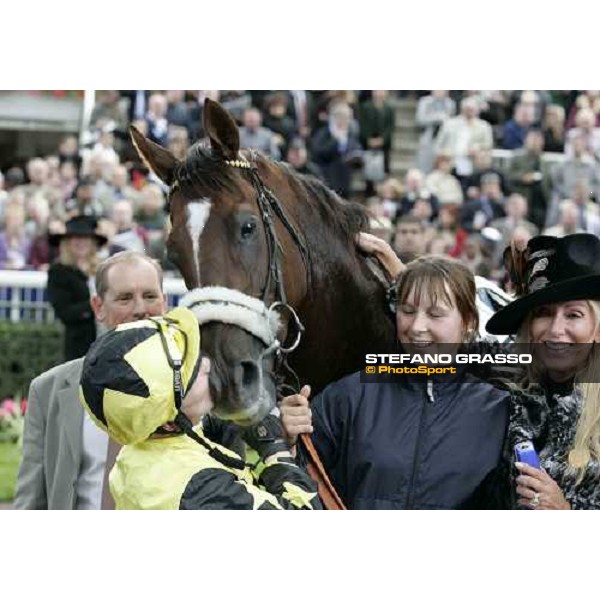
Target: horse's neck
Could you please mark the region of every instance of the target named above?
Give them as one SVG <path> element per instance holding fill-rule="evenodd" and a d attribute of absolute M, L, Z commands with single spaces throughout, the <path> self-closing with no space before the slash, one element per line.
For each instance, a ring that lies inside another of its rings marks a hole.
<path fill-rule="evenodd" d="M 338 261 L 333 254 L 311 257 L 313 266 L 311 289 L 299 308 L 306 331 L 301 345 L 293 359 L 296 364 L 299 375 L 306 378 L 317 389 L 334 380 L 359 369 L 364 362 L 364 353 L 379 349 L 394 339 L 394 324 L 385 314 L 385 289 L 354 256 L 354 251 L 348 250 L 348 255 Z"/>
<path fill-rule="evenodd" d="M 360 340 L 352 339 L 352 345 L 361 345 L 383 341 L 382 337 L 387 334 L 389 321 L 386 316 L 384 300 L 385 290 L 382 284 L 375 279 L 364 265 L 355 260 L 340 264 L 336 262 L 323 270 L 321 267 L 315 275 L 315 280 L 309 298 L 313 308 L 324 307 L 323 316 L 328 318 L 327 323 L 334 333 L 333 337 L 338 344 L 346 341 L 346 335 L 361 331 L 362 335 Z"/>

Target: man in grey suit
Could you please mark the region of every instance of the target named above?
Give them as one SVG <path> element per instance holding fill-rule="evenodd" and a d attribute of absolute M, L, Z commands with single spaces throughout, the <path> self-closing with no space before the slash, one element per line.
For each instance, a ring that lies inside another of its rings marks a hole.
<path fill-rule="evenodd" d="M 78 396 L 79 381 L 84 358 L 81 358 L 58 366 L 34 379 L 30 387 L 23 442 L 23 454 L 18 476 L 14 507 L 18 509 L 99 509 L 101 505 L 103 482 L 109 438 L 85 415 Z M 158 263 L 140 252 L 127 251 L 115 255 L 101 263 L 96 274 L 96 294 L 91 301 L 97 321 L 109 329 L 120 324 L 163 314 L 168 306 L 162 290 L 162 272 Z"/>

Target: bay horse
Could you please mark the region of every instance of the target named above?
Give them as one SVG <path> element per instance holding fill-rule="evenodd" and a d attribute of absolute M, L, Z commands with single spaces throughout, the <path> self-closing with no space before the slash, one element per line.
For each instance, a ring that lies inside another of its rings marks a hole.
<path fill-rule="evenodd" d="M 217 102 L 207 99 L 204 106 L 204 128 L 210 144 L 198 143 L 191 147 L 184 161 L 179 161 L 167 150 L 147 139 L 135 129 L 131 129 L 134 144 L 145 163 L 170 189 L 168 203 L 172 227 L 167 242 L 168 255 L 181 273 L 189 290 L 214 286 L 236 290 L 271 305 L 277 301 L 285 321 L 282 335 L 290 345 L 298 338 L 300 326 L 304 329 L 301 341 L 289 358 L 289 364 L 301 383 L 309 383 L 316 393 L 331 382 L 359 369 L 364 362 L 364 352 L 392 343 L 395 338 L 394 322 L 385 314 L 385 288 L 369 266 L 355 244 L 355 234 L 368 228 L 367 214 L 361 205 L 344 200 L 315 178 L 298 174 L 291 167 L 240 147 L 238 128 L 233 118 Z M 242 393 L 242 382 L 252 382 L 258 370 L 256 366 L 263 350 L 249 331 L 215 322 L 201 332 L 207 353 L 218 359 L 211 387 L 215 393 Z M 239 379 L 240 385 L 227 386 L 215 380 L 218 374 L 223 381 Z"/>
<path fill-rule="evenodd" d="M 240 150 L 239 131 L 234 119 L 217 103 L 207 98 L 204 107 L 204 129 L 210 144 L 194 144 L 183 161 L 131 128 L 134 144 L 145 163 L 169 188 L 168 205 L 172 227 L 167 242 L 168 255 L 180 271 L 190 292 L 182 303 L 193 309 L 201 324 L 202 346 L 212 360 L 209 382 L 218 417 L 244 424 L 255 422 L 274 406 L 277 398 L 274 380 L 278 364 L 287 367 L 287 382 L 296 392 L 302 383 L 310 383 L 315 394 L 334 381 L 361 368 L 366 351 L 389 346 L 395 341 L 395 323 L 385 314 L 386 288 L 354 244 L 357 233 L 368 228 L 367 212 L 359 205 L 342 199 L 316 178 L 300 175 L 290 167 L 252 151 Z M 300 436 L 308 455 L 307 471 L 317 482 L 324 505 L 329 508 L 344 508 L 307 435 Z M 278 340 L 273 342 L 274 328 L 257 325 L 256 320 L 270 322 L 275 311 L 283 322 Z M 288 360 L 280 360 L 293 348 Z"/>

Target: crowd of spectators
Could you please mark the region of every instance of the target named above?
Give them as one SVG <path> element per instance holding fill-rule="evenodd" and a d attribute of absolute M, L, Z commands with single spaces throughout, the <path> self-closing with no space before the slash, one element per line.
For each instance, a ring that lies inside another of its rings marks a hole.
<path fill-rule="evenodd" d="M 168 224 L 165 213 L 165 188 L 141 163 L 126 131 L 132 123 L 153 141 L 170 149 L 180 160 L 194 141 L 202 138 L 202 109 L 205 96 L 219 100 L 240 124 L 241 147 L 254 148 L 275 159 L 284 160 L 301 173 L 318 176 L 342 196 L 364 202 L 373 213 L 372 230 L 388 240 L 405 260 L 426 252 L 448 254 L 462 259 L 478 274 L 501 280 L 501 248 L 516 236 L 521 240 L 542 232 L 558 235 L 584 231 L 600 235 L 600 91 L 421 91 L 417 92 L 359 91 L 98 91 L 88 130 L 81 139 L 66 135 L 52 155 L 32 158 L 24 165 L 11 165 L 0 177 L 0 269 L 47 269 L 56 257 L 47 235 L 63 232 L 67 220 L 78 215 L 97 217 L 100 231 L 110 242 L 102 251 L 108 255 L 123 249 L 143 249 L 170 269 L 164 250 Z M 417 102 L 414 118 L 420 135 L 412 164 L 403 178 L 392 176 L 393 141 L 406 130 L 398 128 L 395 97 L 413 96 Z M 501 161 L 498 150 L 506 150 Z"/>
<path fill-rule="evenodd" d="M 600 91 L 469 91 L 455 92 L 436 90 L 417 93 L 416 121 L 420 134 L 415 161 L 403 179 L 391 177 L 378 186 L 376 196 L 367 203 L 378 219 L 373 224 L 377 234 L 391 242 L 404 261 L 426 253 L 451 255 L 460 259 L 475 273 L 492 279 L 507 287 L 501 252 L 512 241 L 522 244 L 536 234 L 563 235 L 584 231 L 600 237 Z"/>

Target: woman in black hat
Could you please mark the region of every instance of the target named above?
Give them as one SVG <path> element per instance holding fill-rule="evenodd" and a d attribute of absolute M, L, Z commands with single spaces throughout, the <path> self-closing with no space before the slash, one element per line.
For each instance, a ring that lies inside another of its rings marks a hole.
<path fill-rule="evenodd" d="M 508 448 L 525 441 L 533 442 L 540 459 L 542 470 L 517 462 L 518 475 L 515 484 L 518 505 L 536 509 L 600 509 L 600 321 L 600 239 L 590 234 L 576 234 L 564 237 L 540 236 L 531 239 L 523 252 L 512 250 L 508 257 L 508 267 L 520 297 L 494 315 L 487 325 L 488 332 L 495 334 L 515 334 L 519 342 L 533 344 L 534 362 L 525 381 L 513 391 L 508 438 Z"/>
<path fill-rule="evenodd" d="M 97 233 L 97 222 L 93 217 L 77 216 L 66 222 L 66 232 L 49 236 L 50 245 L 59 246 L 59 258 L 49 269 L 47 288 L 49 300 L 57 316 L 65 326 L 65 334 L 64 359 L 68 361 L 84 356 L 92 342 L 96 339 L 96 324 L 90 301 L 90 289 L 98 262 L 97 249 L 107 242 L 107 238 Z"/>

